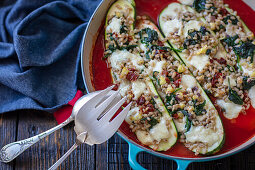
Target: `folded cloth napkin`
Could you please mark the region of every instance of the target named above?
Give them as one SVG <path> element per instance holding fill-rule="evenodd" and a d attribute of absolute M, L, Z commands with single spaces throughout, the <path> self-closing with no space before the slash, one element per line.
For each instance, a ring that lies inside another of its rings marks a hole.
<path fill-rule="evenodd" d="M 78 87 L 82 88 L 79 59 L 79 49 L 81 40 L 88 21 L 90 17 L 100 0 L 71 0 L 63 1 L 41 0 L 16 0 L 1 0 L 0 5 L 0 113 L 21 109 L 34 109 L 52 111 L 67 103 L 74 98 Z"/>

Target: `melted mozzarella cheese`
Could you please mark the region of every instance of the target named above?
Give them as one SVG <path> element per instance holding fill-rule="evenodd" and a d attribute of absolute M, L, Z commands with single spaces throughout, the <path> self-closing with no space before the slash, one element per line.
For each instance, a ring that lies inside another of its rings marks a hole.
<path fill-rule="evenodd" d="M 163 15 L 164 14 L 173 18 L 175 18 L 179 15 L 177 14 L 182 11 L 183 12 L 187 11 L 185 10 L 187 9 L 183 9 L 181 4 L 177 3 L 173 3 L 169 4 L 167 8 L 163 11 Z"/>
<path fill-rule="evenodd" d="M 138 63 L 142 63 L 143 60 L 141 56 L 137 54 L 133 54 L 129 52 L 126 50 L 117 50 L 112 53 L 112 54 L 109 58 L 110 63 L 112 68 L 120 70 L 121 69 L 121 65 L 125 63 L 130 62 L 134 65 L 136 69 L 141 70 L 144 68 L 144 65 Z"/>
<path fill-rule="evenodd" d="M 134 100 L 137 100 L 141 95 L 142 94 L 146 91 L 146 85 L 143 81 L 139 80 L 132 82 L 132 91 L 134 95 Z"/>
<path fill-rule="evenodd" d="M 224 85 L 229 86 L 228 81 L 229 79 L 230 85 L 231 87 L 236 86 L 236 80 L 231 77 L 232 76 L 228 76 L 224 79 L 223 83 Z"/>
<path fill-rule="evenodd" d="M 196 80 L 193 76 L 189 75 L 183 75 L 181 81 L 181 87 L 183 87 L 185 89 L 191 89 L 197 85 L 197 81 Z"/>
<path fill-rule="evenodd" d="M 175 119 L 174 118 L 174 122 L 176 126 L 178 132 L 184 132 L 185 128 L 186 121 L 186 117 L 184 116 L 181 122 Z"/>
<path fill-rule="evenodd" d="M 188 31 L 191 30 L 196 30 L 196 31 L 200 30 L 200 28 L 202 25 L 202 23 L 198 21 L 194 20 L 191 20 L 185 24 L 184 27 L 183 31 L 184 35 L 184 37 L 187 37 L 188 35 Z"/>
<path fill-rule="evenodd" d="M 175 18 L 176 19 L 166 21 L 162 27 L 162 29 L 166 36 L 167 36 L 173 33 L 178 32 L 178 35 L 182 34 L 181 33 L 182 22 L 179 20 Z"/>
<path fill-rule="evenodd" d="M 240 105 L 238 105 L 232 102 L 226 102 L 223 100 L 217 100 L 217 104 L 222 108 L 226 110 L 225 111 L 224 116 L 228 119 L 232 119 L 237 118 L 242 109 L 242 106 Z"/>
<path fill-rule="evenodd" d="M 191 61 L 190 59 L 190 64 L 194 66 L 194 67 L 200 71 L 204 69 L 203 68 L 209 63 L 209 58 L 208 56 L 204 54 L 199 54 L 201 55 L 196 55 L 192 56 Z"/>
<path fill-rule="evenodd" d="M 193 4 L 194 0 L 178 0 L 179 2 L 185 5 L 190 5 L 191 6 Z"/>
<path fill-rule="evenodd" d="M 166 61 L 165 60 L 159 61 L 155 60 L 151 60 L 149 63 L 149 65 L 148 70 L 152 72 L 156 71 L 160 73 L 161 73 L 166 65 Z"/>
<path fill-rule="evenodd" d="M 153 142 L 154 140 L 148 132 L 140 130 L 137 130 L 136 133 L 138 139 L 141 143 L 145 145 L 149 145 L 153 144 Z"/>
<path fill-rule="evenodd" d="M 114 33 L 112 32 L 119 33 L 120 31 L 121 23 L 121 19 L 119 18 L 114 17 L 110 22 L 110 23 L 106 28 L 106 32 L 109 32 Z"/>
<path fill-rule="evenodd" d="M 159 123 L 152 127 L 150 131 L 150 133 L 153 139 L 158 140 L 156 141 L 161 141 L 163 139 L 169 138 L 170 134 L 166 126 L 166 121 L 162 118 Z"/>
<path fill-rule="evenodd" d="M 119 88 L 119 92 L 121 96 L 125 96 L 128 90 L 131 89 L 131 83 L 129 81 L 125 80 L 123 80 L 120 85 Z"/>
<path fill-rule="evenodd" d="M 194 126 L 192 125 L 190 130 L 186 133 L 185 134 L 187 143 L 188 142 L 194 143 L 197 142 L 207 143 L 209 147 L 215 144 L 216 143 L 220 142 L 220 136 L 217 132 L 213 131 L 213 129 L 206 128 L 203 126 Z"/>
<path fill-rule="evenodd" d="M 255 86 L 254 86 L 248 91 L 248 95 L 251 100 L 251 104 L 253 107 L 254 109 L 255 107 Z"/>
<path fill-rule="evenodd" d="M 132 117 L 135 117 L 139 115 L 139 107 L 135 107 L 131 109 L 128 113 L 125 119 L 125 121 L 129 124 L 133 123 L 132 122 Z"/>

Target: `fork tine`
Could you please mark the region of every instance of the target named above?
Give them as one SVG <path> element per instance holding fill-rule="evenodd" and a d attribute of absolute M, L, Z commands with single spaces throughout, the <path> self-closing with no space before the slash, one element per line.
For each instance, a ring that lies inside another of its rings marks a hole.
<path fill-rule="evenodd" d="M 122 123 L 126 116 L 128 112 L 129 111 L 132 104 L 132 102 L 131 102 L 117 115 L 111 122 L 113 126 L 119 126 L 121 123 L 122 125 Z"/>
<path fill-rule="evenodd" d="M 105 97 L 105 96 L 109 91 L 110 93 L 110 90 L 116 85 L 111 85 L 113 86 L 110 86 L 104 90 L 103 90 L 94 97 L 89 101 L 93 108 L 94 107 Z"/>
<path fill-rule="evenodd" d="M 119 92 L 120 91 L 117 91 L 115 92 L 109 97 L 98 106 L 96 108 L 95 114 L 97 114 L 97 117 L 108 107 L 111 102 L 115 99 Z"/>
<path fill-rule="evenodd" d="M 126 100 L 126 97 L 123 98 L 114 106 L 108 111 L 107 111 L 103 117 L 99 120 L 99 122 L 103 121 L 104 122 L 108 122 L 106 121 L 110 122 L 109 121 L 118 110 L 119 109 L 121 105 L 123 105 Z"/>

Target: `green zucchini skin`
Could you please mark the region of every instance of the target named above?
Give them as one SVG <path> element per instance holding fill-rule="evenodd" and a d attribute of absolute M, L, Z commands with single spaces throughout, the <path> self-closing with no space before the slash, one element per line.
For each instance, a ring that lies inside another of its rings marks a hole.
<path fill-rule="evenodd" d="M 223 132 L 219 145 L 213 149 L 213 150 L 206 153 L 203 155 L 210 155 L 214 154 L 220 150 L 224 144 L 225 140 L 225 132 L 223 127 L 222 120 L 221 120 L 219 115 L 217 114 L 218 119 L 219 117 L 219 122 L 221 125 L 222 129 L 221 129 Z M 158 24 L 163 35 L 165 36 L 163 31 L 162 26 L 163 22 L 162 17 L 164 13 L 167 9 L 167 7 L 164 9 L 163 9 L 159 16 L 158 20 Z M 190 65 L 188 64 L 187 63 L 187 59 L 183 56 L 186 55 L 180 52 L 175 51 L 175 52 L 180 59 L 185 65 Z M 210 103 L 214 108 L 216 111 L 216 109 L 210 99 L 207 95 L 204 90 L 198 82 L 197 83 L 197 84 L 202 91 L 203 93 L 204 98 L 208 99 L 208 100 Z M 168 41 L 170 47 L 176 48 L 178 48 L 174 45 L 170 43 L 172 42 Z M 188 9 L 192 11 L 194 11 L 193 10 L 190 6 Z M 201 21 L 204 22 L 206 21 L 200 18 Z M 212 34 L 215 35 L 211 30 L 210 31 Z M 201 152 L 200 154 L 202 154 Z"/>

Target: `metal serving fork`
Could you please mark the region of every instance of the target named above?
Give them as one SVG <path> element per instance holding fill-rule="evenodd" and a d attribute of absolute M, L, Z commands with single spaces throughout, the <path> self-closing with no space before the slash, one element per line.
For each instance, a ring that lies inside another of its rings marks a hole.
<path fill-rule="evenodd" d="M 75 150 L 80 144 L 85 143 L 91 145 L 100 144 L 108 140 L 118 129 L 124 120 L 131 106 L 131 103 L 122 110 L 116 117 L 112 119 L 114 115 L 124 103 L 126 101 L 126 97 L 122 98 L 121 100 L 117 99 L 118 91 L 114 92 L 107 99 L 103 100 L 112 87 L 104 90 L 100 92 L 85 104 L 81 107 L 75 118 L 75 126 L 74 128 L 77 135 L 76 142 L 53 166 L 48 169 L 50 170 L 54 170 L 69 156 L 71 152 Z"/>

